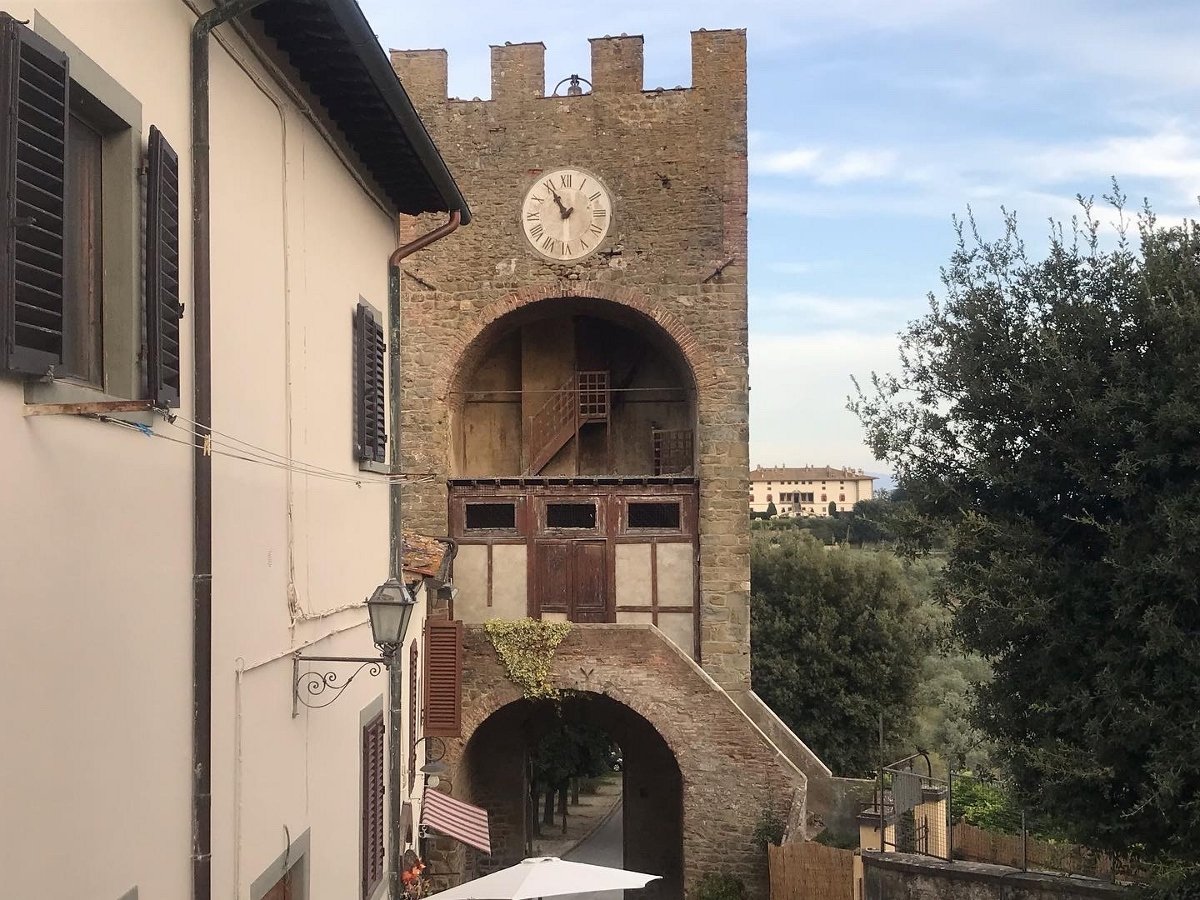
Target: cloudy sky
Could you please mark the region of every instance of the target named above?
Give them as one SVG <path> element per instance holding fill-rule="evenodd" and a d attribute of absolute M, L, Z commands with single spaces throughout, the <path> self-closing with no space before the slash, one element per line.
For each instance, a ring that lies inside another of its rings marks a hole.
<path fill-rule="evenodd" d="M 1048 217 L 1070 218 L 1076 194 L 1101 196 L 1114 174 L 1133 201 L 1148 196 L 1163 217 L 1195 215 L 1200 187 L 1200 15 L 1195 0 L 646 0 L 599 0 L 584 4 L 359 0 L 385 47 L 448 49 L 451 95 L 468 98 L 489 96 L 489 44 L 541 40 L 547 45 L 547 81 L 589 71 L 588 37 L 624 33 L 645 35 L 646 88 L 690 84 L 689 30 L 741 26 L 749 29 L 751 453 L 753 463 L 856 465 L 878 474 L 886 471 L 862 444 L 859 423 L 844 409 L 851 377 L 895 368 L 898 329 L 922 312 L 953 244 L 951 216 L 971 206 L 986 229 L 994 232 L 1002 204 L 1018 212 L 1031 251 L 1044 244 Z"/>

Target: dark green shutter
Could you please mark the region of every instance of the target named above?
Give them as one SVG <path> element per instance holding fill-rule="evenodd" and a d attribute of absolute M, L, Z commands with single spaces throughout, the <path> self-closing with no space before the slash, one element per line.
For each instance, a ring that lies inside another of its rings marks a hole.
<path fill-rule="evenodd" d="M 69 100 L 69 69 L 67 56 L 8 15 L 0 13 L 0 371 L 42 374 L 63 362 L 65 169 Z"/>
<path fill-rule="evenodd" d="M 355 451 L 357 460 L 385 463 L 387 456 L 385 373 L 387 349 L 380 315 L 367 303 L 359 303 L 354 316 L 355 420 Z"/>
<path fill-rule="evenodd" d="M 151 126 L 148 153 L 146 279 L 147 383 L 149 398 L 161 407 L 178 407 L 180 402 L 181 349 L 180 344 L 180 319 L 181 315 L 179 257 L 179 169 L 178 156 L 157 128 Z"/>

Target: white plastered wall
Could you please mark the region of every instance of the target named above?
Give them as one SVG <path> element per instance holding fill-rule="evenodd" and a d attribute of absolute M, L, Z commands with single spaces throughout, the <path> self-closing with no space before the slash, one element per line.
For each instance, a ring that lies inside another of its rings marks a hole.
<path fill-rule="evenodd" d="M 214 461 L 213 896 L 246 898 L 256 878 L 307 830 L 310 897 L 353 896 L 358 891 L 360 713 L 385 693 L 385 679 L 362 674 L 332 707 L 291 715 L 292 649 L 323 655 L 374 656 L 361 601 L 387 573 L 387 488 L 356 468 L 351 443 L 351 314 L 360 297 L 386 310 L 386 258 L 394 246 L 394 223 L 367 195 L 309 121 L 291 104 L 235 37 L 226 37 L 260 85 L 217 42 L 212 43 L 213 427 L 250 444 L 365 479 L 361 487 L 216 456 Z M 136 884 L 140 896 L 185 897 L 190 891 L 191 630 L 192 466 L 188 447 L 78 417 L 23 417 L 24 389 L 18 381 L 0 378 L 0 594 L 7 620 L 0 632 L 0 678 L 22 689 L 4 691 L 0 714 L 7 723 L 0 779 L 0 863 L 6 896 L 119 897 Z M 157 124 L 179 154 L 182 187 L 183 416 L 191 416 L 191 259 L 189 35 L 195 17 L 181 0 L 150 0 L 130 5 L 48 0 L 35 8 L 142 105 L 143 129 Z M 5 3 L 6 12 L 32 21 L 35 3 Z M 154 430 L 187 441 L 187 433 L 158 420 Z M 419 636 L 423 606 L 409 629 Z"/>

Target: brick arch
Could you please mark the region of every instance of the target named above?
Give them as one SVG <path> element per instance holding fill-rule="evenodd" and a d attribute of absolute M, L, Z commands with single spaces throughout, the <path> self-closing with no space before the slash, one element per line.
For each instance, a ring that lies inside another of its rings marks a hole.
<path fill-rule="evenodd" d="M 523 699 L 521 691 L 509 682 L 504 681 L 496 688 L 475 698 L 468 704 L 464 704 L 462 720 L 462 736 L 457 745 L 455 765 L 461 762 L 461 755 L 466 751 L 479 728 L 493 716 Z M 643 699 L 634 692 L 626 691 L 611 683 L 606 683 L 602 689 L 579 688 L 576 682 L 563 682 L 558 687 L 579 693 L 603 698 L 615 702 L 643 720 L 657 733 L 677 761 L 679 756 L 678 736 L 673 735 L 670 728 L 664 727 L 664 723 L 655 721 L 655 714 L 651 702 L 638 702 Z"/>
<path fill-rule="evenodd" d="M 655 817 L 644 812 L 662 799 L 654 785 L 668 783 L 640 780 L 648 773 L 659 774 L 668 768 L 663 754 L 669 754 L 679 779 L 679 866 L 680 879 L 658 887 L 654 900 L 677 900 L 707 872 L 728 869 L 744 879 L 751 897 L 767 897 L 763 856 L 754 843 L 754 830 L 764 810 L 772 809 L 786 820 L 805 822 L 806 779 L 734 703 L 687 655 L 650 625 L 574 625 L 554 653 L 550 677 L 560 689 L 602 695 L 599 725 L 620 712 L 619 723 L 631 733 L 641 766 L 631 763 L 626 825 L 636 831 Z M 485 858 L 449 840 L 439 842 L 435 850 L 435 871 L 457 872 L 468 878 L 517 861 L 524 846 L 514 846 L 515 825 L 523 815 L 523 795 L 489 787 L 520 782 L 519 770 L 513 771 L 520 733 L 514 727 L 522 692 L 510 681 L 482 626 L 470 625 L 464 629 L 461 737 L 448 739 L 446 757 L 455 796 L 491 810 L 497 855 Z M 477 734 L 490 753 L 467 754 L 467 746 Z"/>
<path fill-rule="evenodd" d="M 600 300 L 634 312 L 648 325 L 653 327 L 674 346 L 687 366 L 697 394 L 718 383 L 718 374 L 710 356 L 700 352 L 700 344 L 687 325 L 671 312 L 660 308 L 642 293 L 632 288 L 595 282 L 568 282 L 526 286 L 489 303 L 474 319 L 471 326 L 452 337 L 439 360 L 434 385 L 434 395 L 447 400 L 454 406 L 462 394 L 460 382 L 471 373 L 487 351 L 491 337 L 504 319 L 510 314 L 545 301 L 568 298 Z"/>

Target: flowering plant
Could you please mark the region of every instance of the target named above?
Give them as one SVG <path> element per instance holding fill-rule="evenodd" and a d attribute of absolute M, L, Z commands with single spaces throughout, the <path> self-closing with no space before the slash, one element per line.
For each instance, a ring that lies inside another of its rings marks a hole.
<path fill-rule="evenodd" d="M 419 900 L 428 894 L 429 886 L 423 874 L 427 867 L 425 862 L 414 854 L 406 854 L 401 876 L 404 897 L 408 900 Z"/>

